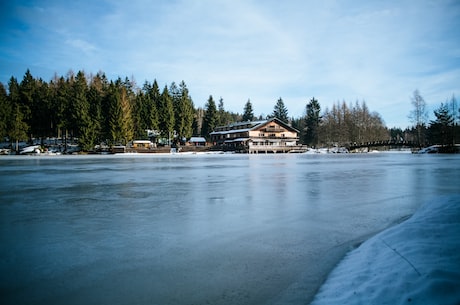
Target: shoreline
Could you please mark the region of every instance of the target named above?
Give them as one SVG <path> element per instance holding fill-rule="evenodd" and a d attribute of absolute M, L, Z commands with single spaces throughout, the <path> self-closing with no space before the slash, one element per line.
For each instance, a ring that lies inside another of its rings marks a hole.
<path fill-rule="evenodd" d="M 458 304 L 460 300 L 460 269 L 458 265 L 460 244 L 457 237 L 460 232 L 460 196 L 452 195 L 433 201 L 426 202 L 419 207 L 412 216 L 379 232 L 363 242 L 359 247 L 347 252 L 329 274 L 308 304 L 314 305 L 347 304 L 362 304 L 364 300 L 368 302 L 376 301 L 380 304 L 400 304 L 408 302 L 428 304 Z"/>
<path fill-rule="evenodd" d="M 349 254 L 360 247 L 364 243 L 378 235 L 410 219 L 416 212 L 415 210 L 414 213 L 409 215 L 404 216 L 389 224 L 385 227 L 379 230 L 361 236 L 354 239 L 328 249 L 323 253 L 321 253 L 321 263 L 313 265 L 312 267 L 302 273 L 298 280 L 291 284 L 281 293 L 274 299 L 267 303 L 267 305 L 300 304 L 310 304 L 313 302 L 323 286 L 327 281 L 333 272 Z"/>

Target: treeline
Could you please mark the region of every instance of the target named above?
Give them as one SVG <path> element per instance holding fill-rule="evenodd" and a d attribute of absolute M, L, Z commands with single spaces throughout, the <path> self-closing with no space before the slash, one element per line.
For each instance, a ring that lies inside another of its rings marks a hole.
<path fill-rule="evenodd" d="M 414 109 L 410 115 L 413 127 L 402 130 L 398 128 L 387 129 L 383 119 L 378 113 L 370 111 L 365 101 L 352 103 L 338 102 L 329 109 L 322 110 L 319 102 L 314 97 L 306 103 L 305 112 L 300 118 L 289 117 L 288 110 L 281 97 L 276 101 L 272 113 L 265 117 L 256 117 L 250 100 L 245 104 L 242 115 L 225 110 L 222 98 L 216 103 L 211 95 L 203 108 L 195 107 L 184 80 L 178 85 L 174 82 L 160 89 L 156 80 L 151 83 L 147 81 L 139 88 L 134 81 L 127 79 L 108 80 L 103 72 L 87 76 L 82 70 L 77 73 L 70 72 L 65 76 L 56 76 L 49 82 L 34 78 L 28 69 L 20 83 L 12 76 L 6 87 L 0 82 L 0 137 L 11 142 L 52 137 L 76 139 L 83 150 L 92 150 L 98 144 L 105 143 L 109 145 L 125 144 L 134 139 L 148 139 L 148 131 L 159 140 L 166 141 L 188 139 L 193 135 L 207 137 L 216 127 L 235 122 L 276 117 L 299 130 L 300 143 L 318 147 L 391 140 L 416 142 L 420 145 L 459 143 L 460 133 L 459 126 L 456 122 L 460 112 L 454 97 L 434 111 L 436 119 L 428 123 L 424 100 L 416 90 L 412 102 Z"/>
<path fill-rule="evenodd" d="M 75 74 L 70 71 L 66 77 L 56 76 L 49 82 L 34 78 L 28 69 L 20 83 L 13 77 L 9 80 L 7 88 L 0 82 L 0 137 L 12 142 L 17 141 L 51 137 L 65 137 L 77 139 L 78 143 L 83 150 L 92 150 L 96 144 L 105 143 L 109 145 L 125 144 L 134 139 L 147 139 L 147 129 L 152 131 L 158 138 L 173 139 L 189 138 L 193 135 L 206 135 L 217 125 L 239 120 L 242 116 L 225 111 L 221 98 L 218 110 L 211 95 L 207 105 L 209 109 L 195 108 L 187 87 L 184 81 L 177 85 L 173 83 L 160 89 L 156 80 L 151 83 L 146 81 L 141 88 L 128 78 L 109 81 L 103 73 L 87 76 L 82 70 Z"/>
<path fill-rule="evenodd" d="M 344 146 L 355 143 L 359 144 L 364 143 L 385 141 L 402 142 L 409 142 L 413 145 L 423 147 L 435 144 L 446 146 L 452 146 L 456 143 L 460 143 L 460 126 L 458 122 L 460 118 L 460 110 L 454 95 L 451 100 L 440 104 L 433 112 L 435 119 L 428 122 L 428 115 L 425 102 L 417 89 L 411 101 L 414 108 L 408 116 L 413 126 L 404 130 L 396 127 L 389 129 L 385 126 L 383 118 L 376 112 L 370 111 L 365 101 L 348 104 L 344 101 L 333 105 L 331 109 L 321 110 L 320 105 L 314 97 L 307 105 L 305 116 L 299 119 L 293 119 L 293 126 L 300 130 L 301 139 L 302 143 L 314 146 Z"/>
<path fill-rule="evenodd" d="M 305 118 L 295 123 L 301 132 L 302 143 L 314 146 L 325 146 L 342 145 L 352 143 L 361 143 L 388 140 L 390 134 L 383 120 L 379 114 L 369 110 L 365 101 L 357 102 L 353 105 L 344 102 L 334 104 L 331 109 L 327 108 L 322 112 L 319 104 L 317 100 L 313 98 L 307 105 Z"/>
<path fill-rule="evenodd" d="M 426 102 L 418 90 L 415 90 L 411 99 L 411 103 L 413 108 L 408 117 L 413 124 L 413 126 L 404 131 L 396 129 L 391 129 L 392 135 L 402 135 L 404 138 L 416 143 L 421 147 L 430 145 L 431 144 L 437 144 L 448 147 L 443 151 L 449 151 L 449 145 L 451 148 L 455 144 L 460 142 L 460 126 L 458 122 L 460 119 L 460 108 L 454 95 L 452 95 L 451 99 L 441 103 L 433 112 L 435 119 L 428 122 L 428 113 L 426 109 Z"/>

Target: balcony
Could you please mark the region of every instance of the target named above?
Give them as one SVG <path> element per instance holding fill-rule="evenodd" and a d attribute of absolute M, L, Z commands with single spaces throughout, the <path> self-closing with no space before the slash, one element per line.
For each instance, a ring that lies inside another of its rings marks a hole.
<path fill-rule="evenodd" d="M 285 129 L 278 126 L 274 127 L 267 127 L 263 129 L 261 129 L 265 132 L 273 132 L 280 133 L 278 132 L 283 132 L 287 131 Z"/>

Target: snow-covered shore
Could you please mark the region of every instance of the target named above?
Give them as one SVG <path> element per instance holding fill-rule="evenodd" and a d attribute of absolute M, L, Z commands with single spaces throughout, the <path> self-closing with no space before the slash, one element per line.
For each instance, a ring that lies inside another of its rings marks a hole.
<path fill-rule="evenodd" d="M 439 198 L 435 201 L 425 203 L 410 219 L 376 235 L 348 254 L 331 273 L 311 304 L 313 305 L 332 304 L 435 304 L 456 305 L 460 304 L 460 195 Z"/>

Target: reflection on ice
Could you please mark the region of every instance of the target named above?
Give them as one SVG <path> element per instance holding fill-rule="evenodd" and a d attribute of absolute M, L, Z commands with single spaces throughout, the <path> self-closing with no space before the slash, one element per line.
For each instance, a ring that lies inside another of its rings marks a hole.
<path fill-rule="evenodd" d="M 445 160 L 453 156 L 372 155 L 191 155 L 145 156 L 73 156 L 0 158 L 2 174 L 0 216 L 0 288 L 6 304 L 92 303 L 185 304 L 195 303 L 232 304 L 286 303 L 286 295 L 295 303 L 303 303 L 311 297 L 329 271 L 346 251 L 371 233 L 378 231 L 412 213 L 422 201 L 442 193 L 456 192 L 460 162 Z"/>

